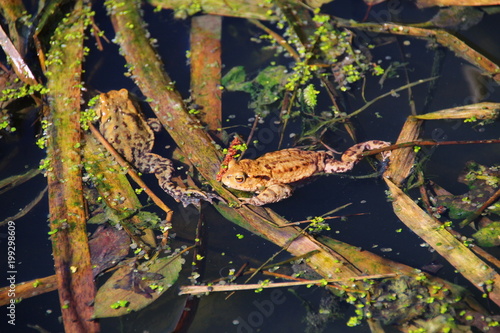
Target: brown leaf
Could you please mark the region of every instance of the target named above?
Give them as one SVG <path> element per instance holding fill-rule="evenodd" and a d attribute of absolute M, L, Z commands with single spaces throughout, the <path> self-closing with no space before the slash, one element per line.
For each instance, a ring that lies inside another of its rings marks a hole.
<path fill-rule="evenodd" d="M 93 272 L 94 277 L 98 275 L 101 272 L 115 265 L 120 261 L 128 254 L 129 250 L 130 239 L 125 231 L 117 229 L 106 224 L 99 226 L 92 236 L 89 242 Z"/>

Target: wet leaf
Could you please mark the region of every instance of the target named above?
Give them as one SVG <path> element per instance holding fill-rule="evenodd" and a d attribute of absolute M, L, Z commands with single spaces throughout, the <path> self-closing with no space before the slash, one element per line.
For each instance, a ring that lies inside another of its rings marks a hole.
<path fill-rule="evenodd" d="M 465 184 L 469 187 L 469 191 L 467 193 L 459 195 L 442 195 L 436 197 L 437 205 L 441 205 L 447 207 L 449 210 L 449 217 L 453 219 L 461 219 L 466 218 L 473 214 L 476 210 L 494 194 L 498 188 L 500 180 L 500 170 L 496 167 L 486 167 L 469 161 L 464 171 L 459 176 L 458 181 Z"/>
<path fill-rule="evenodd" d="M 243 91 L 248 93 L 252 92 L 251 86 L 251 82 L 246 82 L 246 74 L 245 70 L 243 66 L 236 66 L 231 69 L 228 73 L 224 75 L 221 81 L 222 85 L 229 91 Z"/>
<path fill-rule="evenodd" d="M 456 107 L 428 113 L 421 115 L 414 116 L 414 118 L 423 120 L 450 119 L 496 119 L 499 113 L 500 105 L 499 103 L 483 102 L 479 103 Z"/>
<path fill-rule="evenodd" d="M 477 24 L 482 20 L 484 13 L 480 10 L 473 7 L 466 7 L 455 6 L 447 8 L 440 9 L 438 13 L 430 21 L 436 26 L 442 28 L 461 30 L 466 30 L 473 26 Z"/>
<path fill-rule="evenodd" d="M 284 84 L 288 75 L 286 74 L 287 72 L 286 67 L 282 66 L 268 66 L 260 72 L 258 76 L 255 78 L 255 82 L 265 88 L 271 88 L 278 85 Z"/>
<path fill-rule="evenodd" d="M 132 291 L 138 294 L 140 294 L 147 298 L 151 298 L 154 291 L 149 285 L 150 283 L 154 283 L 164 277 L 160 274 L 154 273 L 149 273 L 142 271 L 140 271 L 134 268 L 129 271 L 124 277 L 117 281 L 114 287 L 129 291 Z"/>
<path fill-rule="evenodd" d="M 152 260 L 138 266 L 132 265 L 122 267 L 115 272 L 98 291 L 95 301 L 95 312 L 94 317 L 98 318 L 122 316 L 132 311 L 139 311 L 153 302 L 176 281 L 184 259 L 179 256 L 174 257 L 168 257 Z"/>
<path fill-rule="evenodd" d="M 495 272 L 493 268 L 483 261 L 466 246 L 452 235 L 446 228 L 446 226 L 438 222 L 419 207 L 415 202 L 393 183 L 389 179 L 384 179 L 391 193 L 394 211 L 398 218 L 413 231 L 434 249 L 468 280 L 476 286 L 479 286 L 487 280 L 491 280 L 493 285 L 500 285 L 500 276 Z M 500 293 L 496 292 L 489 293 L 488 297 L 496 303 L 500 305 Z"/>
<path fill-rule="evenodd" d="M 479 246 L 486 247 L 500 246 L 500 222 L 494 222 L 482 228 L 477 232 L 472 235 L 475 239 Z"/>
<path fill-rule="evenodd" d="M 255 109 L 256 112 L 261 112 L 269 109 L 269 106 L 280 99 L 284 91 L 288 75 L 285 66 L 269 66 L 263 69 L 254 79 L 246 81 L 246 74 L 244 68 L 239 66 L 233 68 L 223 77 L 222 82 L 225 88 L 230 91 L 240 91 L 245 92 L 251 95 L 251 101 L 249 104 L 249 108 Z"/>
<path fill-rule="evenodd" d="M 448 6 L 485 6 L 497 4 L 497 2 L 493 2 L 490 0 L 417 0 L 416 5 L 421 8 L 437 6 L 443 7 Z"/>
<path fill-rule="evenodd" d="M 425 315 L 431 318 L 438 313 L 439 307 L 435 304 L 431 304 L 426 301 L 431 295 L 424 281 L 419 281 L 413 277 L 401 276 L 400 278 L 383 280 L 380 285 L 375 294 L 371 296 L 373 300 L 372 312 L 375 318 L 382 321 L 384 325 L 388 325 L 398 323 L 403 323 L 413 318 Z"/>
<path fill-rule="evenodd" d="M 101 272 L 115 265 L 120 261 L 128 254 L 129 250 L 130 239 L 125 231 L 117 229 L 106 224 L 98 227 L 89 241 L 93 273 L 94 277 Z"/>
<path fill-rule="evenodd" d="M 163 0 L 147 0 L 154 8 L 173 9 L 176 17 L 185 19 L 189 15 L 193 15 L 201 11 L 206 14 L 235 17 L 252 18 L 263 20 L 275 19 L 275 16 L 268 13 L 272 8 L 272 4 L 264 1 L 240 1 L 236 3 L 235 2 L 219 1 L 203 1 L 189 2 L 185 0 L 171 0 L 167 1 Z M 318 6 L 320 6 L 326 0 L 320 0 Z"/>

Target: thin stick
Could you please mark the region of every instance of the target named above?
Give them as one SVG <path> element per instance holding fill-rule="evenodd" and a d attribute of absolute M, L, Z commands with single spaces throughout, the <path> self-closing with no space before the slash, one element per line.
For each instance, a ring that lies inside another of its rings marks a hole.
<path fill-rule="evenodd" d="M 325 220 L 330 219 L 335 219 L 347 217 L 352 216 L 357 216 L 366 215 L 370 213 L 353 213 L 355 214 L 351 214 L 339 216 L 321 217 Z M 299 225 L 305 223 L 310 223 L 313 221 L 311 220 L 304 220 L 300 221 L 292 222 L 277 226 L 280 228 L 286 227 L 289 226 Z"/>
<path fill-rule="evenodd" d="M 394 94 L 397 92 L 410 88 L 417 85 L 431 81 L 436 79 L 436 77 L 430 77 L 432 78 L 422 79 L 417 81 L 400 87 L 396 89 L 393 89 L 388 92 L 378 96 L 369 101 L 360 108 L 345 116 L 340 118 L 334 118 L 321 124 L 319 128 L 327 126 L 331 124 L 351 118 L 358 115 L 369 107 L 376 102 L 381 99 Z"/>
<path fill-rule="evenodd" d="M 10 39 L 4 30 L 0 25 L 0 45 L 4 51 L 6 55 L 10 57 L 11 63 L 15 72 L 19 78 L 21 80 L 25 83 L 30 85 L 34 85 L 38 83 L 30 68 L 26 63 L 23 58 Z"/>
<path fill-rule="evenodd" d="M 462 221 L 460 224 L 461 229 L 469 224 L 482 214 L 483 211 L 495 202 L 497 201 L 500 196 L 500 189 L 498 189 L 493 195 L 493 196 L 488 199 L 485 203 L 470 216 Z"/>
<path fill-rule="evenodd" d="M 231 285 L 194 286 L 181 286 L 180 289 L 179 295 L 190 294 L 201 294 L 209 292 L 235 291 L 244 290 L 252 290 L 273 288 L 297 286 L 314 284 L 317 285 L 325 285 L 325 283 L 348 282 L 360 280 L 370 279 L 393 278 L 398 276 L 398 274 L 391 273 L 389 274 L 384 274 L 361 276 L 356 276 L 351 278 L 312 280 L 303 281 L 283 282 L 264 284 Z"/>
<path fill-rule="evenodd" d="M 154 194 L 142 180 L 137 173 L 123 157 L 116 151 L 112 145 L 107 142 L 107 141 L 95 127 L 91 122 L 88 127 L 92 130 L 91 131 L 101 144 L 103 144 L 105 147 L 117 161 L 122 167 L 126 168 L 129 176 L 142 188 L 143 188 L 156 205 L 166 212 L 167 216 L 166 217 L 167 222 L 171 221 L 173 213 L 173 210 L 168 207 L 163 201 Z"/>
<path fill-rule="evenodd" d="M 245 144 L 248 148 L 252 139 L 256 129 L 259 121 L 261 118 L 260 116 L 256 114 L 255 117 L 250 133 Z M 238 159 L 239 160 L 241 160 L 246 151 L 247 150 L 242 150 Z"/>
<path fill-rule="evenodd" d="M 483 140 L 461 141 L 436 141 L 426 140 L 418 141 L 420 140 L 415 141 L 395 144 L 387 147 L 372 150 L 363 152 L 360 156 L 366 156 L 373 155 L 377 154 L 381 152 L 393 150 L 403 148 L 417 146 L 429 146 L 448 145 L 452 145 L 475 144 L 489 144 L 500 143 L 500 139 L 493 139 L 491 140 Z"/>
<path fill-rule="evenodd" d="M 299 62 L 301 59 L 299 55 L 288 43 L 282 36 L 267 27 L 259 21 L 251 18 L 250 22 L 266 32 L 266 33 L 274 38 L 280 46 L 284 47 L 295 60 L 295 61 Z"/>

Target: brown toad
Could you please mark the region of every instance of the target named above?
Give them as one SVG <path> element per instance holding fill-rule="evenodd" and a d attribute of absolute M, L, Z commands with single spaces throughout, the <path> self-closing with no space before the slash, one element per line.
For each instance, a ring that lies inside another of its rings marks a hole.
<path fill-rule="evenodd" d="M 154 173 L 162 189 L 176 200 L 182 202 L 184 206 L 191 204 L 199 205 L 200 200 L 211 201 L 211 196 L 199 191 L 182 188 L 178 186 L 171 180 L 174 169 L 172 162 L 168 159 L 151 152 L 154 144 L 154 131 L 161 130 L 161 125 L 157 119 L 146 119 L 136 104 L 130 97 L 126 89 L 110 91 L 99 96 L 99 100 L 95 109 L 100 123 L 99 129 L 104 138 L 109 142 L 122 157 L 143 173 Z"/>
<path fill-rule="evenodd" d="M 321 151 L 306 151 L 294 148 L 267 153 L 255 160 L 245 159 L 240 161 L 232 160 L 228 163 L 227 171 L 222 176 L 222 183 L 228 187 L 239 190 L 257 193 L 253 198 L 241 198 L 243 203 L 259 206 L 280 201 L 291 196 L 294 185 L 320 173 L 340 173 L 350 171 L 356 163 L 361 160 L 361 153 L 365 151 L 389 146 L 390 143 L 377 140 L 373 140 L 357 144 L 345 151 L 340 160 L 336 160 L 331 152 Z M 389 157 L 389 152 L 383 152 L 384 161 Z"/>

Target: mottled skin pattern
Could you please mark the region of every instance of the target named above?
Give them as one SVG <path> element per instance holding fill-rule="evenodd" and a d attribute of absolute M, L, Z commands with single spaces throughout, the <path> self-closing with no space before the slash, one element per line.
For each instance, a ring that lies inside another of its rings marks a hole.
<path fill-rule="evenodd" d="M 161 130 L 161 125 L 157 119 L 146 119 L 137 106 L 130 98 L 127 89 L 122 89 L 118 91 L 110 91 L 99 96 L 99 101 L 96 107 L 96 112 L 100 122 L 99 130 L 103 136 L 115 149 L 126 160 L 143 173 L 154 173 L 158 180 L 160 187 L 168 194 L 178 201 L 182 202 L 184 206 L 191 204 L 199 205 L 200 200 L 211 201 L 210 197 L 203 192 L 181 188 L 171 181 L 174 167 L 170 160 L 151 152 L 154 144 L 154 131 Z"/>
<path fill-rule="evenodd" d="M 294 148 L 268 153 L 254 160 L 244 159 L 240 161 L 233 160 L 229 162 L 227 170 L 223 175 L 222 182 L 228 187 L 243 191 L 254 192 L 259 194 L 252 198 L 241 198 L 243 203 L 259 206 L 280 201 L 291 196 L 293 192 L 293 185 L 320 173 L 342 173 L 351 170 L 357 162 L 361 160 L 360 154 L 367 150 L 382 148 L 391 145 L 388 142 L 373 140 L 357 144 L 345 151 L 340 160 L 336 160 L 332 153 L 324 151 L 305 151 Z M 387 159 L 390 154 L 385 151 L 382 158 Z"/>

